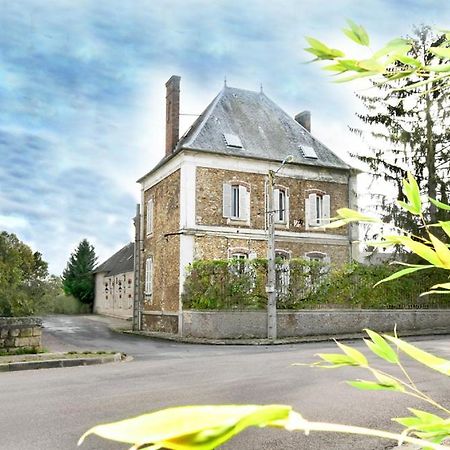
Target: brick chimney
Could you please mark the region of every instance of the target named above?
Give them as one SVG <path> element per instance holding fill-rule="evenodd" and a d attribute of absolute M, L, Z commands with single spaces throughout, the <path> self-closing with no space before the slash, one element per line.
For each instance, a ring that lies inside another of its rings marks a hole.
<path fill-rule="evenodd" d="M 170 155 L 173 151 L 179 139 L 179 122 L 180 100 L 180 76 L 173 75 L 165 84 L 166 88 L 166 155 Z"/>
<path fill-rule="evenodd" d="M 309 132 L 311 132 L 311 112 L 309 111 L 302 111 L 295 116 L 295 120 Z"/>

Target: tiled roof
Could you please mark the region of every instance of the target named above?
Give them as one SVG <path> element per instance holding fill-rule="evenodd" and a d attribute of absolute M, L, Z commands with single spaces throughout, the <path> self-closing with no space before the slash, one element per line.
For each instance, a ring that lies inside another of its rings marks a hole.
<path fill-rule="evenodd" d="M 133 271 L 134 267 L 134 243 L 129 243 L 117 252 L 104 262 L 98 266 L 94 272 L 106 272 L 106 276 L 111 276 L 122 273 Z"/>
<path fill-rule="evenodd" d="M 239 156 L 281 161 L 291 154 L 294 158 L 292 162 L 306 165 L 346 169 L 351 169 L 348 165 L 323 144 L 316 139 L 304 128 L 263 93 L 228 87 L 224 87 L 184 136 L 179 141 L 175 153 L 183 149 L 187 149 Z M 301 146 L 312 148 L 318 158 L 307 158 Z M 238 147 L 240 141 L 243 147 Z"/>

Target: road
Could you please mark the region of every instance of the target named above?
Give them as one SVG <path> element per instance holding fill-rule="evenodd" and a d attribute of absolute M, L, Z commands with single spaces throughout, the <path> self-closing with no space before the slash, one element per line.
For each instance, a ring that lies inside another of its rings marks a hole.
<path fill-rule="evenodd" d="M 75 449 L 79 436 L 93 425 L 129 417 L 170 406 L 191 404 L 272 403 L 290 404 L 310 420 L 337 422 L 400 431 L 389 418 L 408 415 L 407 406 L 428 409 L 426 405 L 400 394 L 385 392 L 359 392 L 345 384 L 343 380 L 368 377 L 361 369 L 349 368 L 330 370 L 291 365 L 296 362 L 307 363 L 315 360 L 314 354 L 321 352 L 335 352 L 334 343 L 318 343 L 277 346 L 218 346 L 185 344 L 117 334 L 108 330 L 108 320 L 93 316 L 53 316 L 45 319 L 44 344 L 51 350 L 89 349 L 118 350 L 133 356 L 133 361 L 93 366 L 0 373 L 0 449 Z M 373 450 L 393 448 L 395 443 L 360 437 L 323 433 L 306 436 L 302 433 L 271 429 L 249 429 L 225 445 L 222 449 L 294 449 L 319 450 L 332 449 Z M 432 371 L 407 363 L 408 368 L 420 388 L 448 407 L 450 400 L 448 380 Z M 450 359 L 450 336 L 412 339 L 419 347 Z M 118 444 L 90 436 L 81 448 L 86 450 L 125 449 L 126 445 Z M 355 341 L 352 345 L 368 354 L 361 342 Z M 392 370 L 385 363 L 379 363 L 385 370 Z"/>

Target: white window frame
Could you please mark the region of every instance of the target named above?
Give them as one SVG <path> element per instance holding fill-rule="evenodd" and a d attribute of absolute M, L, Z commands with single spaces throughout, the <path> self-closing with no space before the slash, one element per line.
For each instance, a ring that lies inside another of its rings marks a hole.
<path fill-rule="evenodd" d="M 223 217 L 227 218 L 228 222 L 237 221 L 244 221 L 249 223 L 250 219 L 250 186 L 246 183 L 239 181 L 232 181 L 223 183 Z"/>
<path fill-rule="evenodd" d="M 290 267 L 289 262 L 291 258 L 291 252 L 285 250 L 279 249 L 275 249 L 275 258 L 281 258 L 285 261 L 281 264 L 281 268 L 283 271 L 280 276 L 279 268 L 276 266 L 276 276 L 280 281 L 280 287 L 279 294 L 286 295 L 289 293 L 290 277 Z"/>
<path fill-rule="evenodd" d="M 283 186 L 275 186 L 273 192 L 273 197 L 274 223 L 277 224 L 288 225 L 289 221 L 289 189 Z"/>
<path fill-rule="evenodd" d="M 148 256 L 145 261 L 145 280 L 144 293 L 146 297 L 151 296 L 152 296 L 153 290 L 153 269 L 154 271 L 153 262 L 153 258 L 152 256 Z"/>
<path fill-rule="evenodd" d="M 153 232 L 153 218 L 154 214 L 153 213 L 154 205 L 153 198 L 151 198 L 147 201 L 146 206 L 146 232 L 147 236 L 151 235 Z"/>
<path fill-rule="evenodd" d="M 310 193 L 305 200 L 305 220 L 306 228 L 320 227 L 326 225 L 330 223 L 330 214 L 331 196 L 322 191 L 314 190 L 314 192 Z"/>

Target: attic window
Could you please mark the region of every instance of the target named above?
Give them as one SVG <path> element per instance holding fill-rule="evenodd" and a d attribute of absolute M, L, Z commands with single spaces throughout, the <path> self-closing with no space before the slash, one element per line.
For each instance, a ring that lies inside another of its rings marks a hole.
<path fill-rule="evenodd" d="M 237 135 L 229 133 L 223 133 L 224 138 L 228 147 L 239 148 L 244 148 L 240 139 Z"/>
<path fill-rule="evenodd" d="M 305 145 L 300 145 L 299 148 L 305 158 L 316 159 L 318 158 L 316 153 L 313 147 Z"/>

